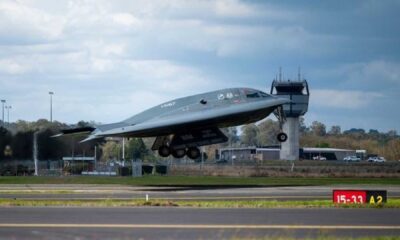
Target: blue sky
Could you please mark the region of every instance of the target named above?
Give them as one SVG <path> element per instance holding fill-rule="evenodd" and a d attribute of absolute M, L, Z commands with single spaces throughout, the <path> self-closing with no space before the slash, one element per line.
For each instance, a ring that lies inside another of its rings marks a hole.
<path fill-rule="evenodd" d="M 119 121 L 156 104 L 178 97 L 229 87 L 251 87 L 267 91 L 281 65 L 285 78 L 296 79 L 298 66 L 310 85 L 311 96 L 309 110 L 305 117 L 307 125 L 316 120 L 328 125 L 340 125 L 342 129 L 357 128 L 400 131 L 400 34 L 399 21 L 400 1 L 246 1 L 232 0 L 210 1 L 163 0 L 147 1 L 94 1 L 78 0 L 64 1 L 38 0 L 16 1 L 0 0 L 0 97 L 12 106 L 10 120 L 24 119 L 32 121 L 41 118 L 49 118 L 49 91 L 54 91 L 53 119 L 63 122 L 74 123 L 80 120 L 92 120 L 105 123 Z"/>

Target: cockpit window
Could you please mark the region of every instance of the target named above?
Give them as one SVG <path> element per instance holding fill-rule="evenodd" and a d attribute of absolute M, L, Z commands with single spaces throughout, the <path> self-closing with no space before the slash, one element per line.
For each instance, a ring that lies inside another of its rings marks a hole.
<path fill-rule="evenodd" d="M 246 89 L 244 92 L 244 93 L 247 99 L 248 98 L 266 98 L 271 97 L 270 95 L 262 91 L 257 91 L 249 89 Z"/>
<path fill-rule="evenodd" d="M 247 93 L 246 96 L 248 98 L 258 98 L 261 96 L 257 93 L 259 92 L 254 92 L 250 93 Z"/>
<path fill-rule="evenodd" d="M 265 98 L 270 97 L 270 95 L 263 92 L 260 92 L 261 97 Z"/>

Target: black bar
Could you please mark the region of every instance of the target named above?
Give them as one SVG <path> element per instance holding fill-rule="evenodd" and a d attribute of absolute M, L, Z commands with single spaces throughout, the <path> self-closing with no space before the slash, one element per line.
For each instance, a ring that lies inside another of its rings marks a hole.
<path fill-rule="evenodd" d="M 368 190 L 367 192 L 366 190 L 366 194 L 367 200 L 366 198 L 367 203 L 374 204 L 386 203 L 387 201 L 387 191 L 385 190 Z"/>

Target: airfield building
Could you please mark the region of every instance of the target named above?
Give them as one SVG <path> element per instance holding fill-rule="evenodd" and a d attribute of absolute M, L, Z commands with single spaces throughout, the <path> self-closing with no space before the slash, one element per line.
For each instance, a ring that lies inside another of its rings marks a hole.
<path fill-rule="evenodd" d="M 218 161 L 223 162 L 251 162 L 258 161 L 275 160 L 279 160 L 281 155 L 281 149 L 278 147 L 244 147 L 242 148 L 224 148 L 219 150 L 219 157 Z M 319 156 L 326 158 L 327 161 L 343 160 L 344 157 L 348 156 L 352 156 L 356 155 L 356 150 L 341 149 L 331 148 L 301 148 L 297 150 L 300 159 L 308 160 L 312 160 L 316 157 Z"/>

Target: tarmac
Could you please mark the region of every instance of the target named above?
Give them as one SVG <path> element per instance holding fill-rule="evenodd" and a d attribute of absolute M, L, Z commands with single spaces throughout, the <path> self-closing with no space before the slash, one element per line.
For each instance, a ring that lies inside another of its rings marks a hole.
<path fill-rule="evenodd" d="M 400 236 L 400 209 L 211 209 L 160 207 L 112 208 L 72 208 L 38 207 L 34 208 L 26 207 L 13 207 L 11 208 L 0 208 L 0 239 L 139 239 L 247 239 L 276 237 L 309 238 L 329 236 L 334 237 Z"/>
<path fill-rule="evenodd" d="M 336 237 L 393 236 L 400 236 L 400 209 L 348 209 L 336 208 L 322 209 L 240 209 L 165 207 L 100 208 L 92 207 L 0 207 L 0 239 L 190 239 L 243 239 L 276 237 L 309 238 L 329 236 Z M 387 190 L 389 199 L 400 198 L 400 186 L 366 185 L 307 186 L 297 187 L 290 186 L 276 187 L 195 187 L 139 187 L 112 185 L 27 185 L 0 185 L 0 199 L 8 198 L 19 199 L 144 199 L 147 194 L 150 199 L 181 200 L 244 200 L 262 199 L 283 201 L 290 200 L 303 200 L 332 199 L 332 189 L 343 189 Z"/>

